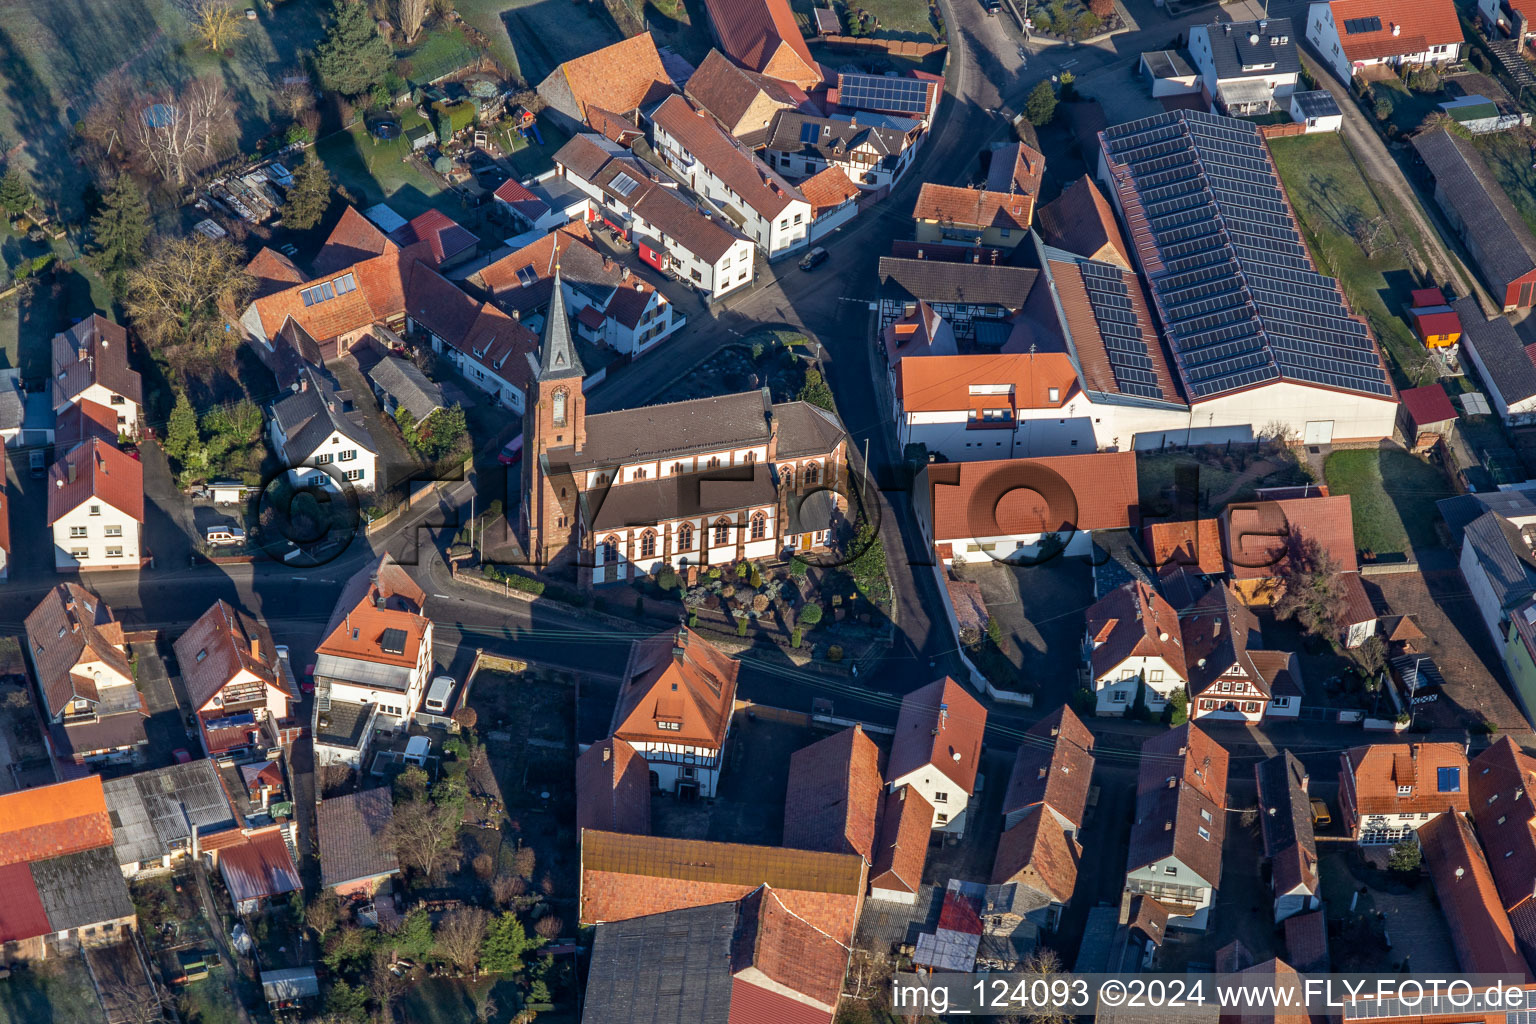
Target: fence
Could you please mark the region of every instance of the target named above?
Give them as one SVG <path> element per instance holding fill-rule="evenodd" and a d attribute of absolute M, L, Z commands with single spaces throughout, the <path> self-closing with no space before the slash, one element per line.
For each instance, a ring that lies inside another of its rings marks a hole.
<path fill-rule="evenodd" d="M 442 466 L 445 476 L 420 487 L 411 488 L 407 482 L 407 493 L 401 502 L 393 509 L 376 519 L 368 521 L 365 526 L 365 534 L 372 534 L 389 526 L 401 515 L 423 501 L 438 495 L 445 485 L 454 486 L 472 477 L 470 471 L 473 461 L 472 455 L 457 466 Z"/>
<path fill-rule="evenodd" d="M 819 41 L 830 48 L 857 51 L 876 51 L 894 56 L 922 59 L 934 54 L 947 50 L 947 43 L 928 43 L 912 41 L 848 36 L 844 35 L 827 35 L 819 37 Z"/>
<path fill-rule="evenodd" d="M 1305 134 L 1307 130 L 1306 124 L 1302 122 L 1294 122 L 1287 124 L 1273 124 L 1260 126 L 1261 134 L 1266 140 Z"/>

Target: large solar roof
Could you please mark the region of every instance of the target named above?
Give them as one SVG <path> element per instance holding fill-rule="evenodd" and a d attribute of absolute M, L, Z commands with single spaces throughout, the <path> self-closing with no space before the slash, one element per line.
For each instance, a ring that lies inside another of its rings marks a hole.
<path fill-rule="evenodd" d="M 1148 346 L 1156 343 L 1154 329 L 1151 324 L 1143 323 L 1131 299 L 1122 268 L 1086 260 L 1078 265 L 1116 383 L 1122 393 L 1156 399 L 1165 398 Z"/>
<path fill-rule="evenodd" d="M 916 78 L 847 73 L 839 73 L 838 105 L 845 107 L 897 113 L 924 114 L 927 110 L 928 82 Z"/>
<path fill-rule="evenodd" d="M 1239 120 L 1182 109 L 1104 130 L 1104 146 L 1117 177 L 1127 173 L 1135 191 L 1122 197 L 1132 236 L 1147 239 L 1137 247 L 1182 380 L 1192 401 L 1277 381 L 1288 380 L 1382 397 L 1393 394 L 1375 342 L 1364 324 L 1350 315 L 1335 281 L 1316 272 L 1256 126 Z"/>

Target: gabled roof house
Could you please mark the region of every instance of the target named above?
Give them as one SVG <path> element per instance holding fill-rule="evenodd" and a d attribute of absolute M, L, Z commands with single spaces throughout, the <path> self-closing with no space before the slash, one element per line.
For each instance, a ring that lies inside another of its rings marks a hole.
<path fill-rule="evenodd" d="M 287 719 L 297 695 L 286 666 L 279 659 L 269 631 L 255 619 L 220 599 L 175 641 L 173 646 L 191 709 L 197 717 L 202 744 L 211 758 L 234 746 L 259 745 L 263 728 L 274 729 L 277 722 Z"/>
<path fill-rule="evenodd" d="M 945 676 L 904 696 L 884 776 L 891 790 L 910 784 L 934 807 L 933 828 L 949 832 L 964 832 L 968 802 L 975 791 L 987 714 L 985 708 L 959 683 Z"/>

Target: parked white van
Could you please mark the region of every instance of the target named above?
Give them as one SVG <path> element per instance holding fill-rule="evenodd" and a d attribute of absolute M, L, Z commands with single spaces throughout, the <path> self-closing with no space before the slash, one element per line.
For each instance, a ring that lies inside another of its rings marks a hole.
<path fill-rule="evenodd" d="M 425 709 L 429 712 L 435 714 L 446 714 L 448 709 L 455 685 L 455 681 L 451 676 L 441 675 L 434 678 L 429 688 L 424 704 Z"/>

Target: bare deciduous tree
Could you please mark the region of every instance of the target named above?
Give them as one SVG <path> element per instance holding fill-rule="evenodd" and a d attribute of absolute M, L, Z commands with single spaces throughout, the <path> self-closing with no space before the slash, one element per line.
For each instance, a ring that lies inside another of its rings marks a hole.
<path fill-rule="evenodd" d="M 461 813 L 456 807 L 438 805 L 426 798 L 418 798 L 397 804 L 390 826 L 390 836 L 399 857 L 427 877 L 432 877 L 444 862 L 455 837 L 460 823 Z"/>
<path fill-rule="evenodd" d="M 138 331 L 153 343 L 162 345 L 185 344 L 194 348 L 211 347 L 223 343 L 223 324 L 235 318 L 253 283 L 244 270 L 244 255 L 227 239 L 214 240 L 195 234 L 169 241 L 129 276 L 126 305 Z M 239 338 L 231 336 L 227 344 L 236 344 Z"/>
<path fill-rule="evenodd" d="M 478 963 L 480 951 L 489 921 L 489 916 L 483 909 L 476 907 L 465 907 L 455 911 L 442 922 L 436 933 L 436 941 L 439 951 L 465 973 L 472 974 Z"/>
<path fill-rule="evenodd" d="M 177 94 L 168 93 L 151 100 L 133 121 L 135 139 L 143 153 L 159 176 L 179 187 L 186 185 L 190 176 L 213 159 L 218 145 L 229 133 L 233 125 L 230 102 L 223 82 L 216 78 L 203 78 L 192 83 Z"/>
<path fill-rule="evenodd" d="M 240 18 L 235 9 L 229 5 L 228 0 L 197 0 L 194 10 L 195 18 L 194 28 L 207 50 L 220 53 L 239 31 L 241 27 Z"/>
<path fill-rule="evenodd" d="M 430 9 L 429 0 L 393 0 L 391 6 L 398 26 L 402 33 L 407 44 L 413 43 L 419 34 Z"/>

